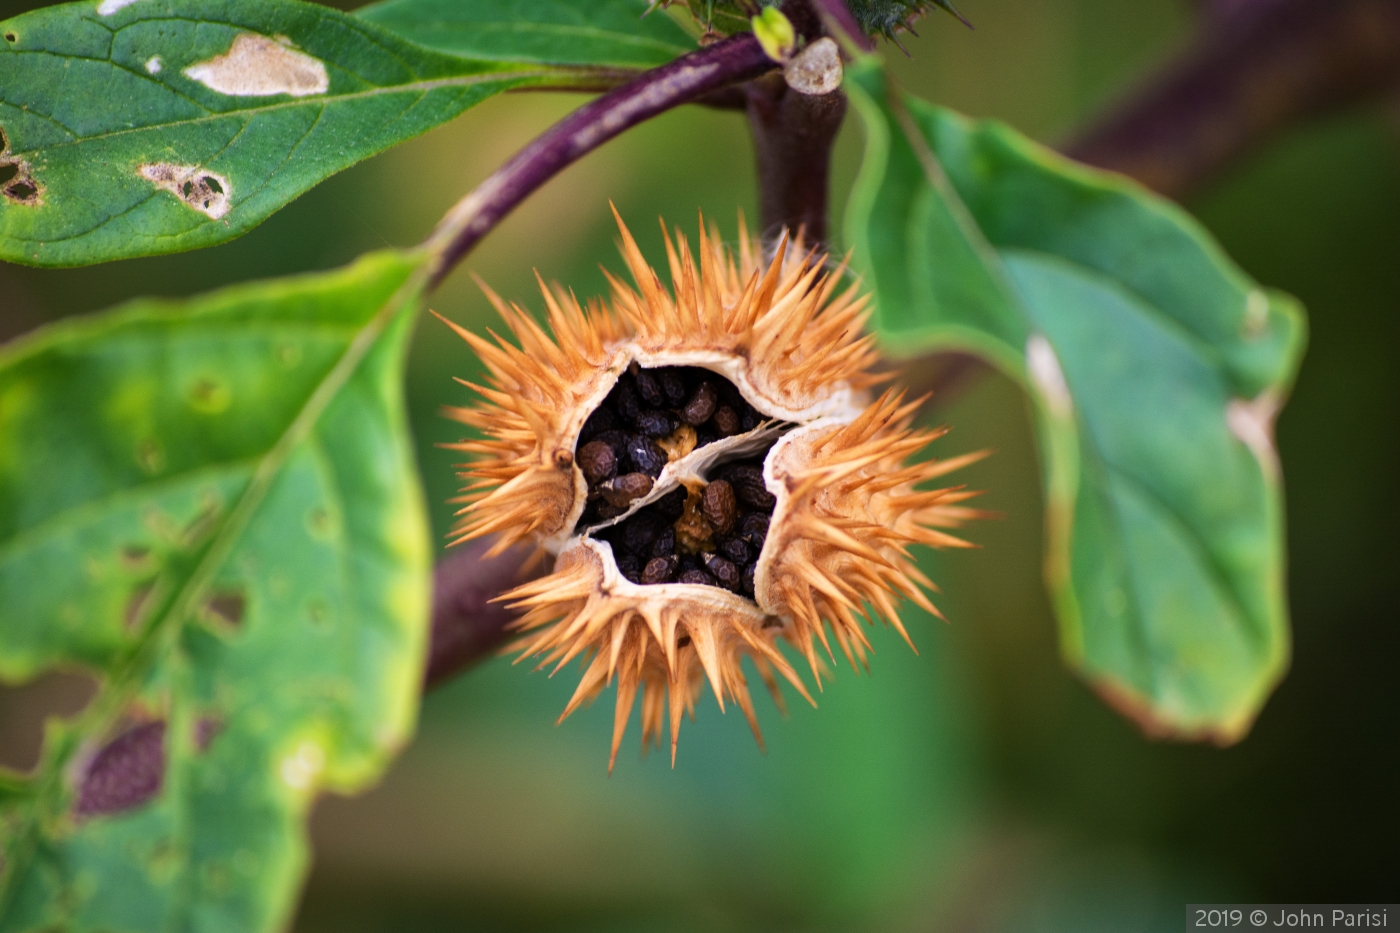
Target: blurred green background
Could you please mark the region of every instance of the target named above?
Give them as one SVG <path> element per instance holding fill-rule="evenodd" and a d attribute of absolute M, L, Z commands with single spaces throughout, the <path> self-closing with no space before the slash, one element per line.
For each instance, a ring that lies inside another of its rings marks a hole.
<path fill-rule="evenodd" d="M 761 755 L 738 713 L 721 716 L 711 700 L 684 729 L 675 771 L 661 754 L 639 761 L 635 720 L 613 777 L 605 776 L 612 699 L 553 726 L 575 682 L 572 670 L 552 680 L 496 659 L 426 697 L 419 734 L 379 788 L 360 798 L 323 800 L 311 825 L 317 858 L 295 927 L 302 931 L 570 930 L 725 931 L 889 930 L 1012 933 L 1180 930 L 1187 901 L 1400 901 L 1400 825 L 1396 797 L 1400 744 L 1400 507 L 1400 105 L 1392 101 L 1337 114 L 1280 139 L 1188 204 L 1255 278 L 1298 295 L 1310 310 L 1312 340 L 1294 396 L 1277 426 L 1288 491 L 1294 665 L 1248 739 L 1229 749 L 1150 742 L 1108 709 L 1058 661 L 1052 614 L 1040 581 L 1041 516 L 1036 461 L 1025 403 L 1011 383 L 988 376 L 932 413 L 954 427 L 939 454 L 992 446 L 998 453 L 963 476 L 1008 517 L 970 531 L 982 548 L 930 560 L 949 624 L 908 614 L 917 657 L 890 630 L 877 631 L 870 677 L 839 669 L 814 711 L 792 696 L 790 719 L 758 701 L 769 751 Z M 201 252 L 60 272 L 0 265 L 0 327 L 6 335 L 141 294 L 186 295 L 225 283 L 337 266 L 366 250 L 419 241 L 449 204 L 581 99 L 525 93 L 491 100 L 454 123 L 328 181 L 237 242 Z M 657 215 L 693 231 L 698 208 L 733 235 L 736 211 L 756 216 L 751 147 L 743 115 L 689 107 L 654 120 L 572 167 L 506 221 L 434 298 L 436 310 L 476 328 L 494 316 L 466 273 L 473 270 L 504 295 L 538 307 L 532 269 L 590 296 L 605 290 L 598 263 L 619 269 L 607 200 L 614 201 L 652 257 L 661 258 Z M 909 90 L 977 116 L 997 116 L 1053 145 L 1185 43 L 1195 14 L 1183 0 L 969 0 L 959 4 L 977 31 L 938 15 L 890 56 Z M 472 376 L 477 364 L 442 324 L 424 317 L 410 359 L 409 401 L 436 531 L 447 530 L 454 457 L 433 446 L 459 436 L 437 408 L 467 399 L 452 375 Z M 838 216 L 860 155 L 860 133 L 850 120 L 839 144 L 834 196 Z M 0 745 L 13 736 L 34 691 L 0 694 Z M 36 4 L 6 0 L 5 17 Z"/>

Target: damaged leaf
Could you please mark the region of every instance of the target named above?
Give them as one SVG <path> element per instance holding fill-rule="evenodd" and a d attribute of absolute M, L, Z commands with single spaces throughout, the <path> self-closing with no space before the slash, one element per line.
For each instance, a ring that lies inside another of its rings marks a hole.
<path fill-rule="evenodd" d="M 647 15 L 646 0 L 516 0 L 385 0 L 357 10 L 356 15 L 431 49 L 477 59 L 623 69 L 646 69 L 661 65 L 696 48 L 695 41 L 670 17 L 660 10 Z"/>
<path fill-rule="evenodd" d="M 850 239 L 878 304 L 878 327 L 888 346 L 909 354 L 946 349 L 977 353 L 1026 386 L 1036 409 L 1047 509 L 1045 574 L 1054 599 L 1064 654 L 1115 706 L 1155 734 L 1233 742 L 1245 733 L 1286 666 L 1289 642 L 1284 581 L 1283 501 L 1271 434 L 1273 417 L 1292 383 L 1304 345 L 1304 318 L 1296 301 L 1249 281 L 1189 215 L 1124 178 L 1074 164 L 993 121 L 974 122 L 890 89 L 876 61 L 851 68 L 847 85 L 868 129 L 866 156 L 848 214 Z"/>
<path fill-rule="evenodd" d="M 30 777 L 0 772 L 0 930 L 268 931 L 286 928 L 307 863 L 304 818 L 316 791 L 355 791 L 377 776 L 411 729 L 421 680 L 430 572 L 428 529 L 402 408 L 403 353 L 425 272 L 421 256 L 381 252 L 342 271 L 241 287 L 182 302 L 144 301 L 42 330 L 0 352 L 0 681 L 23 683 L 54 667 L 81 668 L 103 678 L 102 692 L 79 718 L 50 729 L 40 768 Z"/>
<path fill-rule="evenodd" d="M 536 59 L 507 55 L 446 54 L 416 45 L 364 19 L 296 0 L 107 0 L 50 6 L 4 21 L 0 55 L 0 173 L 13 166 L 16 172 L 0 189 L 0 259 L 41 266 L 69 266 L 211 246 L 241 234 L 331 174 L 440 124 L 495 93 L 524 86 L 574 87 L 618 80 L 591 67 L 558 67 Z"/>

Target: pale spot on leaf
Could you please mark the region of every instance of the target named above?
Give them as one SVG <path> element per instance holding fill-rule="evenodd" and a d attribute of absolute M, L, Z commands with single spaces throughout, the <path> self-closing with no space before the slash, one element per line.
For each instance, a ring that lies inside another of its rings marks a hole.
<path fill-rule="evenodd" d="M 232 188 L 227 178 L 216 173 L 209 172 L 199 166 L 185 166 L 166 163 L 145 164 L 138 168 L 138 174 L 162 190 L 170 192 L 188 206 L 214 219 L 222 218 L 229 211 Z"/>
<path fill-rule="evenodd" d="M 97 9 L 97 13 L 102 16 L 110 16 L 130 5 L 137 0 L 102 0 Z"/>
<path fill-rule="evenodd" d="M 283 759 L 279 768 L 280 777 L 284 783 L 295 790 L 303 791 L 309 789 L 314 781 L 319 775 L 325 763 L 324 751 L 315 742 L 303 741 L 292 754 Z"/>
<path fill-rule="evenodd" d="M 152 56 L 145 64 L 145 68 L 150 74 L 154 75 L 160 73 L 163 66 L 159 56 Z"/>
<path fill-rule="evenodd" d="M 1026 358 L 1029 375 L 1042 396 L 1051 414 L 1059 418 L 1069 418 L 1073 412 L 1073 401 L 1056 354 L 1044 335 L 1036 334 L 1029 338 L 1026 348 Z"/>
<path fill-rule="evenodd" d="M 217 92 L 232 96 L 270 96 L 286 94 L 296 98 L 325 93 L 330 85 L 326 66 L 319 60 L 273 38 L 251 33 L 242 33 L 235 38 L 227 53 L 187 67 L 182 74 Z"/>
<path fill-rule="evenodd" d="M 1233 399 L 1226 405 L 1226 421 L 1231 433 L 1251 450 L 1269 478 L 1278 479 L 1281 475 L 1281 469 L 1273 437 L 1274 422 L 1281 407 L 1281 400 L 1273 390 L 1266 390 L 1253 400 Z"/>

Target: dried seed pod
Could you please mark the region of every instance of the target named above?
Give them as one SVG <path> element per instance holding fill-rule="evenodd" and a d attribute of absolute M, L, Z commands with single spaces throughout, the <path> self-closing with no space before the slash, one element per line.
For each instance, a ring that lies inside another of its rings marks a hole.
<path fill-rule="evenodd" d="M 963 504 L 971 492 L 920 487 L 976 457 L 905 462 L 938 435 L 911 427 L 916 406 L 891 392 L 871 400 L 876 356 L 871 338 L 860 334 L 867 301 L 854 287 L 840 289 L 844 270 L 826 271 L 825 260 L 783 240 L 770 259 L 741 231 L 736 257 L 702 227 L 696 259 L 684 237 L 666 240 L 673 290 L 665 291 L 620 220 L 623 252 L 636 286 L 613 279 L 611 301 L 582 306 L 563 288 L 544 289 L 551 335 L 523 310 L 487 293 L 519 343 L 491 342 L 458 328 L 491 373 L 480 405 L 449 412 L 483 436 L 456 446 L 477 458 L 468 466 L 457 541 L 494 532 L 502 546 L 536 540 L 556 558 L 553 573 L 509 592 L 523 654 L 562 664 L 582 657 L 584 673 L 565 716 L 617 681 L 613 759 L 637 694 L 641 694 L 643 743 L 658 741 L 669 719 L 673 763 L 680 720 L 708 682 L 721 706 L 735 701 L 758 733 L 741 661 L 747 656 L 775 693 L 778 675 L 810 701 L 812 697 L 781 647 L 797 650 L 818 682 L 823 669 L 816 650 L 834 642 L 855 666 L 869 650 L 863 623 L 879 616 L 907 637 L 894 605 L 902 596 L 933 613 L 908 546 L 964 546 L 945 531 L 979 515 Z M 635 474 L 648 490 L 637 498 L 590 499 L 580 443 L 586 426 L 617 455 L 619 475 L 597 487 L 613 494 Z M 673 444 L 682 429 L 667 433 L 665 449 L 644 433 L 620 435 L 652 411 L 679 412 L 695 441 Z"/>

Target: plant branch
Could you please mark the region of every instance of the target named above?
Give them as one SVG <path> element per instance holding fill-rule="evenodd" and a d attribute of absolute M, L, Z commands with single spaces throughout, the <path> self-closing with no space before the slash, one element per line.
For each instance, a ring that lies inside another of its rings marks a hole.
<path fill-rule="evenodd" d="M 436 286 L 485 235 L 527 197 L 571 163 L 626 130 L 668 110 L 738 82 L 760 75 L 775 67 L 752 34 L 734 36 L 688 54 L 651 71 L 579 108 L 532 142 L 463 199 L 444 218 L 427 243 L 438 255 L 432 282 Z"/>
<path fill-rule="evenodd" d="M 1105 118 L 1092 124 L 1064 149 L 1068 155 L 1089 164 L 1121 172 L 1170 197 L 1181 198 L 1195 192 L 1244 155 L 1297 123 L 1380 95 L 1400 83 L 1400 3 L 1395 0 L 1217 0 L 1205 10 L 1194 43 Z"/>

